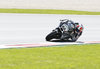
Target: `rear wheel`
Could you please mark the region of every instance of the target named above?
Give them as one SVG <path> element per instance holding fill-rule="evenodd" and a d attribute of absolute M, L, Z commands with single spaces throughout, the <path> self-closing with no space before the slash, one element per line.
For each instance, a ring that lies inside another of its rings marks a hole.
<path fill-rule="evenodd" d="M 71 41 L 74 42 L 76 42 L 78 38 L 75 37 L 75 35 L 71 37 Z"/>

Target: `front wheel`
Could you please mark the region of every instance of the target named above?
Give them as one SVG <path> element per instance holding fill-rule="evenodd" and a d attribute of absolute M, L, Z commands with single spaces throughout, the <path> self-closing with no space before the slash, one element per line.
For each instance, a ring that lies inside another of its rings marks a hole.
<path fill-rule="evenodd" d="M 56 38 L 57 34 L 57 32 L 53 32 L 55 31 L 52 32 L 46 36 L 46 41 L 49 41 L 55 38 Z"/>

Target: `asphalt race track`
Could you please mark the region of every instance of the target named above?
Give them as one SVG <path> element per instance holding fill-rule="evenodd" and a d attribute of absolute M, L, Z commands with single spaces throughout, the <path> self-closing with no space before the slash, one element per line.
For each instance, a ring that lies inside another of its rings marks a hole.
<path fill-rule="evenodd" d="M 73 20 L 74 22 L 78 22 L 82 24 L 83 24 L 84 28 L 84 31 L 82 35 L 78 40 L 78 41 L 74 43 L 79 43 L 83 42 L 88 43 L 95 42 L 100 43 L 100 15 L 64 15 L 48 14 L 14 14 L 0 13 L 0 45 L 10 45 L 27 44 L 37 44 L 44 43 L 48 45 L 50 44 L 52 45 L 54 43 L 55 45 L 60 44 L 67 44 L 70 42 L 50 42 L 45 41 L 45 38 L 47 34 L 48 34 L 59 25 L 60 19 L 67 19 L 65 18 Z M 71 45 L 71 42 L 70 43 Z"/>

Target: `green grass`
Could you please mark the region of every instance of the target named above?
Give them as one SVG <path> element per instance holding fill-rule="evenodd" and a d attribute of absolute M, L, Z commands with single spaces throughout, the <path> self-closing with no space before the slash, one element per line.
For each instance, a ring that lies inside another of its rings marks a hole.
<path fill-rule="evenodd" d="M 1 49 L 0 52 L 0 69 L 100 69 L 100 44 L 92 44 L 90 45 L 76 45 L 64 46 L 60 47 L 62 46 L 54 47 L 46 47 L 32 48 L 28 48 L 12 49 Z"/>
<path fill-rule="evenodd" d="M 91 12 L 85 11 L 81 11 L 67 10 L 59 10 L 45 9 L 0 9 L 0 13 L 23 13 L 36 14 L 72 14 L 85 15 L 100 15 L 100 12 Z"/>

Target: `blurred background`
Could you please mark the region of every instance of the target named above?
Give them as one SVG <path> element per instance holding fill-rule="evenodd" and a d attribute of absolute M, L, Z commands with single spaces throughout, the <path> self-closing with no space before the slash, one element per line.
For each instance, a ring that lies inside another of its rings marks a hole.
<path fill-rule="evenodd" d="M 100 0 L 0 0 L 0 8 L 9 8 L 24 9 L 55 9 L 68 10 L 72 10 L 87 11 L 100 11 Z"/>

